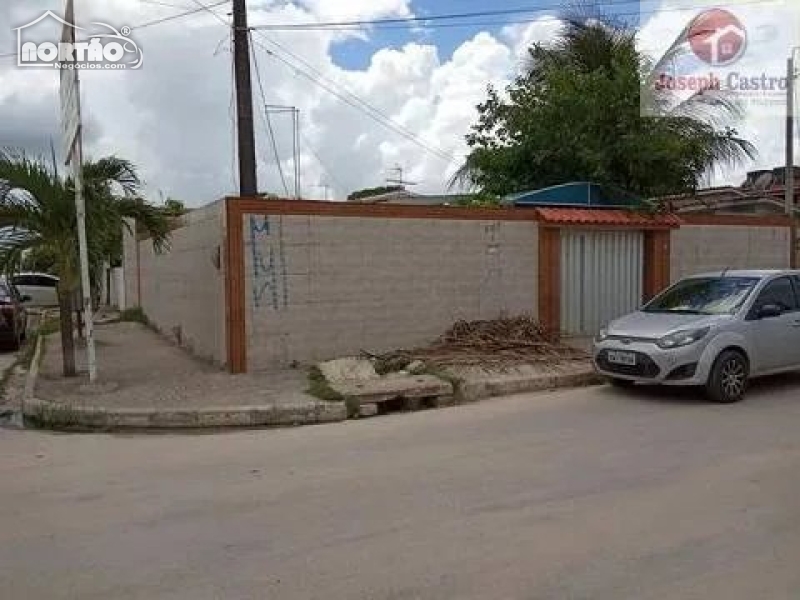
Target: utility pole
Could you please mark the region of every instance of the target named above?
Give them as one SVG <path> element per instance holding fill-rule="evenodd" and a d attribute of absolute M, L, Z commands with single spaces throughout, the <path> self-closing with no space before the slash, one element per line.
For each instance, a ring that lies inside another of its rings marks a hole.
<path fill-rule="evenodd" d="M 795 117 L 794 113 L 795 97 L 794 93 L 796 76 L 794 62 L 794 48 L 787 64 L 787 82 L 786 157 L 785 190 L 785 207 L 790 219 L 790 268 L 797 269 L 797 241 L 798 241 L 796 216 L 794 174 L 794 147 L 795 127 L 794 123 Z"/>
<path fill-rule="evenodd" d="M 234 64 L 237 116 L 238 153 L 239 167 L 239 190 L 240 196 L 256 196 L 258 191 L 257 180 L 254 127 L 250 55 L 246 0 L 233 0 L 233 12 Z"/>
<path fill-rule="evenodd" d="M 301 192 L 300 183 L 301 179 L 299 157 L 300 156 L 299 149 L 299 109 L 293 107 L 292 113 L 293 119 L 293 152 L 294 175 L 295 179 L 294 183 L 295 197 L 298 201 L 301 197 Z"/>

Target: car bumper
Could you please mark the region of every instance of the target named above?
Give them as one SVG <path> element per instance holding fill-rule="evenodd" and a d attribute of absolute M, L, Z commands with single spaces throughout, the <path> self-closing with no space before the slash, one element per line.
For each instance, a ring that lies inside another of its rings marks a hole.
<path fill-rule="evenodd" d="M 659 347 L 655 342 L 645 341 L 634 341 L 627 343 L 612 339 L 594 343 L 592 356 L 595 369 L 598 373 L 606 377 L 651 384 L 682 386 L 702 385 L 707 382 L 712 361 L 706 356 L 704 344 L 695 344 L 680 348 L 666 350 Z M 636 357 L 636 365 L 620 365 L 609 361 L 609 352 L 633 353 Z"/>

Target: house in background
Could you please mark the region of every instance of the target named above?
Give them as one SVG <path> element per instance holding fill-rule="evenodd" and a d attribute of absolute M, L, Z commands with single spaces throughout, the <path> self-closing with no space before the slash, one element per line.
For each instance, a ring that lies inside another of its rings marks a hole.
<path fill-rule="evenodd" d="M 727 186 L 703 189 L 691 194 L 668 196 L 657 199 L 661 204 L 670 211 L 684 214 L 689 213 L 695 214 L 768 215 L 785 215 L 786 167 L 780 167 L 770 170 L 758 170 L 748 173 L 747 178 L 739 187 Z M 795 206 L 800 202 L 800 167 L 794 166 L 794 175 L 796 183 L 795 196 Z"/>
<path fill-rule="evenodd" d="M 352 199 L 348 199 L 348 202 L 366 204 L 390 204 L 425 206 L 457 206 L 462 205 L 470 200 L 471 194 L 434 194 L 430 195 L 414 193 L 404 188 L 383 193 L 379 193 L 374 195 Z"/>

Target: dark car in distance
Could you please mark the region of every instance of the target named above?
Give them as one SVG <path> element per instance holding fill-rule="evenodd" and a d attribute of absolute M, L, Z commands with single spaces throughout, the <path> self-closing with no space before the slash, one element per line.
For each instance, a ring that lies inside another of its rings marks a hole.
<path fill-rule="evenodd" d="M 24 304 L 29 298 L 21 295 L 15 286 L 2 279 L 0 283 L 0 344 L 7 347 L 9 345 L 14 349 L 18 349 L 25 338 L 27 333 L 28 314 Z"/>

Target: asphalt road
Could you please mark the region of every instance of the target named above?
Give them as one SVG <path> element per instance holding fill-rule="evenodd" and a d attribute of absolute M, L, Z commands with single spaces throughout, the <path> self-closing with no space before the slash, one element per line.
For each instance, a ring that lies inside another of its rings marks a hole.
<path fill-rule="evenodd" d="M 0 430 L 0 597 L 11 599 L 350 599 L 590 599 L 594 600 L 653 599 L 798 599 L 800 586 L 800 377 L 759 385 L 743 405 L 717 406 L 670 392 L 622 392 L 595 388 L 490 401 L 471 406 L 303 429 L 200 435 L 117 436 L 54 434 Z"/>

